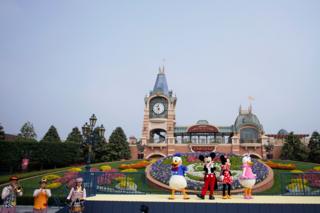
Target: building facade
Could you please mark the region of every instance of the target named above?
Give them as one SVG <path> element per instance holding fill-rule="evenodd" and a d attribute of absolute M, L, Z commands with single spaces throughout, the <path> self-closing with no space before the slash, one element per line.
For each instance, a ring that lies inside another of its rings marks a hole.
<path fill-rule="evenodd" d="M 264 146 L 271 143 L 275 145 L 271 154 L 277 159 L 280 155 L 283 141 L 288 133 L 279 132 L 279 134 L 265 134 L 263 127 L 258 118 L 253 112 L 250 105 L 248 109 L 244 109 L 240 106 L 238 115 L 234 123 L 228 126 L 223 126 L 210 123 L 205 120 L 198 120 L 195 124 L 183 126 L 176 126 L 176 109 L 177 99 L 168 87 L 164 67 L 158 69 L 159 70 L 153 90 L 144 99 L 144 113 L 142 129 L 141 143 L 137 145 L 130 144 L 133 159 L 140 158 L 145 158 L 147 159 L 171 155 L 177 152 L 210 152 L 212 151 L 242 155 L 248 153 L 257 158 L 266 158 L 267 152 Z M 306 140 L 307 135 L 299 135 L 301 139 Z"/>

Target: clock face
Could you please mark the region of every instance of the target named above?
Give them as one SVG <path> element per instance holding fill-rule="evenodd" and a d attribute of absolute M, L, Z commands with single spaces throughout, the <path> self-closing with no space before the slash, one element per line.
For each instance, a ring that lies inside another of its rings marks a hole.
<path fill-rule="evenodd" d="M 158 115 L 163 113 L 165 108 L 163 103 L 155 103 L 153 107 L 153 112 Z"/>

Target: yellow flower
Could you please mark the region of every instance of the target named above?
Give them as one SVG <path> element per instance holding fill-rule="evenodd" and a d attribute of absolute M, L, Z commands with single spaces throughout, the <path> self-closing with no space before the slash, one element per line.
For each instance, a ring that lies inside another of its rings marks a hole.
<path fill-rule="evenodd" d="M 82 169 L 78 167 L 75 167 L 68 169 L 68 171 L 73 172 L 81 172 L 82 170 Z"/>
<path fill-rule="evenodd" d="M 299 170 L 295 169 L 297 170 L 292 170 L 289 172 L 294 173 L 303 173 L 303 171 Z"/>
<path fill-rule="evenodd" d="M 60 178 L 60 176 L 55 174 L 49 174 L 47 175 L 42 177 L 42 179 L 47 179 L 49 181 L 54 180 Z"/>
<path fill-rule="evenodd" d="M 100 165 L 100 170 L 103 171 L 109 171 L 113 168 L 111 166 L 107 165 L 102 165 L 101 167 Z"/>
<path fill-rule="evenodd" d="M 121 189 L 122 188 L 133 188 L 135 184 L 133 181 L 130 181 L 122 180 L 119 185 Z"/>
<path fill-rule="evenodd" d="M 129 177 L 118 177 L 114 179 L 119 182 L 123 181 L 127 181 L 125 180 L 129 181 L 133 181 L 133 178 Z"/>
<path fill-rule="evenodd" d="M 135 169 L 125 169 L 120 172 L 137 172 L 139 170 Z"/>
<path fill-rule="evenodd" d="M 316 166 L 312 168 L 315 169 L 313 170 L 320 171 L 320 166 Z"/>
<path fill-rule="evenodd" d="M 308 182 L 308 180 L 300 178 L 295 178 L 297 179 L 291 179 L 291 183 L 302 184 L 300 185 L 304 184 L 307 184 Z"/>
<path fill-rule="evenodd" d="M 51 183 L 47 185 L 48 190 L 49 189 L 53 189 L 58 188 L 62 185 L 61 184 L 60 182 L 53 182 L 55 183 Z"/>

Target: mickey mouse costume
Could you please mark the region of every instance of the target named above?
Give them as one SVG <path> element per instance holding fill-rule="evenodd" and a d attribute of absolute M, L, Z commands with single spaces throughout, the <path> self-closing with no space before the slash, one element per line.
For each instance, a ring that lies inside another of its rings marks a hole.
<path fill-rule="evenodd" d="M 204 169 L 203 169 L 205 173 L 204 176 L 204 185 L 202 188 L 201 194 L 198 194 L 197 196 L 202 199 L 204 199 L 208 189 L 210 190 L 209 198 L 210 200 L 214 200 L 215 199 L 213 195 L 214 191 L 214 189 L 217 189 L 217 179 L 214 172 L 216 170 L 216 166 L 215 168 L 213 160 L 215 158 L 216 154 L 213 152 L 209 154 L 211 155 L 207 155 L 205 156 L 201 155 L 200 154 L 199 159 L 204 162 Z"/>

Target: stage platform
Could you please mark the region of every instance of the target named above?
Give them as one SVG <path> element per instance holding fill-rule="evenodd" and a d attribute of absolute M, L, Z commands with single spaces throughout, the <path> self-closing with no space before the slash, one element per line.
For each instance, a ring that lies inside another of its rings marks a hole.
<path fill-rule="evenodd" d="M 225 200 L 221 198 L 221 196 L 216 195 L 216 200 L 210 200 L 209 199 L 203 200 L 199 199 L 194 195 L 190 195 L 190 200 L 183 200 L 181 195 L 177 195 L 175 200 L 169 200 L 167 195 L 116 195 L 118 194 L 112 195 L 97 195 L 93 197 L 89 197 L 86 202 L 86 212 L 95 213 L 109 212 L 126 213 L 130 213 L 141 212 L 140 209 L 143 204 L 149 208 L 149 213 L 189 213 L 193 212 L 202 213 L 212 212 L 231 213 L 264 213 L 268 212 L 275 213 L 320 213 L 320 197 L 314 196 L 310 197 L 304 196 L 254 196 L 254 199 L 248 200 L 243 199 L 242 196 L 235 196 L 231 199 Z"/>

